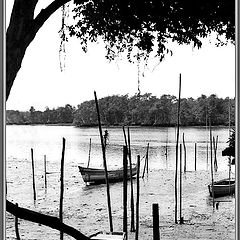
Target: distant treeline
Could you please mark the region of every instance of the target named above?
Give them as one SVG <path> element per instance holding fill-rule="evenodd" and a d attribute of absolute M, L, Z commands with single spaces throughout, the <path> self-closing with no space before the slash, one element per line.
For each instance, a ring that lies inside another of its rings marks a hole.
<path fill-rule="evenodd" d="M 172 95 L 163 95 L 159 98 L 149 93 L 140 96 L 136 95 L 130 97 L 127 95 L 116 95 L 105 97 L 99 100 L 99 104 L 101 119 L 103 125 L 119 126 L 123 125 L 152 126 L 175 126 L 177 121 L 177 107 L 178 99 Z M 72 124 L 79 127 L 82 126 L 97 126 L 97 117 L 95 101 L 91 100 L 92 101 L 86 101 L 77 106 L 76 108 L 68 104 L 64 107 L 60 107 L 56 109 L 51 110 L 47 107 L 45 111 L 36 111 L 33 107 L 27 112 L 22 112 L 11 110 L 7 110 L 7 124 Z M 231 118 L 231 125 L 235 124 L 235 100 L 227 98 L 219 98 L 214 94 L 209 96 L 201 95 L 198 99 L 188 98 L 181 99 L 180 120 L 180 124 L 183 126 L 205 126 L 209 118 L 211 119 L 211 125 L 228 125 Z"/>
<path fill-rule="evenodd" d="M 55 109 L 51 109 L 51 111 L 47 106 L 45 110 L 46 111 L 38 111 L 33 107 L 31 107 L 29 111 L 26 112 L 14 110 L 7 110 L 6 113 L 6 123 L 9 124 L 73 124 L 74 114 L 76 110 L 75 107 L 72 106 L 68 104 L 64 106 L 66 107 L 59 107 Z"/>

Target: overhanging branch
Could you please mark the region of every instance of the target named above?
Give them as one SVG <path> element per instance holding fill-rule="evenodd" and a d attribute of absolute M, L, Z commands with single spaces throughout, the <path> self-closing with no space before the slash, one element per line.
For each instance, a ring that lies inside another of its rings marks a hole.
<path fill-rule="evenodd" d="M 67 3 L 71 1 L 72 0 L 54 0 L 53 2 L 44 9 L 42 9 L 38 15 L 36 17 L 34 21 L 36 26 L 36 30 L 38 31 L 47 19 L 57 10 L 62 6 Z M 82 2 L 85 2 L 85 0 L 82 0 Z"/>
<path fill-rule="evenodd" d="M 40 213 L 27 209 L 19 207 L 7 200 L 6 201 L 6 211 L 10 213 L 19 218 L 26 220 L 44 225 L 63 232 L 69 235 L 78 240 L 89 240 L 89 238 L 77 230 L 61 222 L 60 222 L 59 218 L 51 216 L 50 216 Z"/>

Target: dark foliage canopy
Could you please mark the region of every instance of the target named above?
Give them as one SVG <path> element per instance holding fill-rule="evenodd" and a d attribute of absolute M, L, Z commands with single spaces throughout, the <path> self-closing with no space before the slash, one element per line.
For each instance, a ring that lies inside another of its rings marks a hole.
<path fill-rule="evenodd" d="M 83 50 L 87 51 L 87 43 L 90 41 L 97 41 L 100 35 L 106 44 L 107 56 L 109 59 L 113 59 L 127 49 L 129 61 L 141 56 L 148 57 L 152 51 L 162 60 L 167 53 L 173 54 L 167 46 L 167 42 L 171 41 L 180 44 L 192 44 L 200 49 L 203 39 L 212 33 L 216 33 L 216 44 L 225 44 L 228 42 L 234 43 L 235 5 L 234 0 L 198 0 L 194 1 L 190 0 L 129 0 L 125 1 L 119 0 L 93 0 L 83 3 L 79 0 L 75 0 L 76 7 L 74 9 L 75 24 L 69 27 L 70 35 L 78 37 L 82 45 Z"/>
<path fill-rule="evenodd" d="M 176 42 L 180 44 L 192 44 L 197 47 L 201 47 L 202 43 L 202 39 L 208 36 L 212 33 L 216 33 L 216 43 L 220 45 L 229 42 L 234 43 L 235 7 L 235 0 L 124 0 L 73 0 L 75 7 L 73 11 L 74 23 L 68 27 L 69 32 L 65 31 L 66 27 L 63 18 L 63 27 L 61 31 L 60 30 L 62 41 L 67 41 L 69 36 L 74 36 L 78 37 L 84 51 L 86 51 L 88 42 L 96 41 L 101 37 L 105 43 L 107 52 L 106 56 L 111 60 L 126 50 L 129 61 L 143 57 L 147 60 L 151 51 L 161 61 L 167 53 L 173 54 L 167 45 L 169 41 Z M 65 4 L 71 0 L 53 0 L 47 7 L 43 9 L 36 15 L 35 11 L 39 0 L 15 0 L 14 3 L 10 21 L 6 35 L 6 98 L 8 99 L 12 86 L 22 63 L 26 50 L 36 36 L 37 33 L 50 16 L 57 10 L 62 7 L 64 14 Z"/>

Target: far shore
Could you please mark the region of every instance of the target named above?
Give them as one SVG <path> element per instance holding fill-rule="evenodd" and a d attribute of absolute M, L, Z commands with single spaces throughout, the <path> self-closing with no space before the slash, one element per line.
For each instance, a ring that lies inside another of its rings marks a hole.
<path fill-rule="evenodd" d="M 72 123 L 58 123 L 40 124 L 28 124 L 30 123 L 22 124 L 10 123 L 6 123 L 6 125 L 14 125 L 23 126 L 27 125 L 32 126 L 36 126 L 40 125 L 45 126 L 71 126 L 79 128 L 85 128 L 98 127 L 98 125 L 90 125 L 76 126 Z M 173 125 L 168 126 L 164 125 L 126 125 L 106 125 L 102 124 L 103 127 L 114 128 L 122 128 L 123 126 L 132 127 L 149 127 L 153 128 L 158 127 L 177 127 Z M 206 125 L 187 125 L 189 126 L 184 125 L 180 125 L 180 127 L 190 127 L 195 128 L 202 127 L 206 127 Z M 212 125 L 212 127 L 224 127 L 229 128 L 229 126 L 225 125 Z M 232 128 L 236 127 L 234 125 L 230 127 Z M 207 127 L 209 127 L 208 125 Z"/>

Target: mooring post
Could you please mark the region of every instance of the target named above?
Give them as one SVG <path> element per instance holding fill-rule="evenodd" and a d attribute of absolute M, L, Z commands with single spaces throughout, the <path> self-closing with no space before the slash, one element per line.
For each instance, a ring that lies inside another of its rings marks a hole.
<path fill-rule="evenodd" d="M 182 211 L 182 144 L 180 144 L 180 172 L 179 170 L 180 174 L 180 215 L 179 213 L 180 217 L 180 224 L 184 223 L 183 222 Z"/>
<path fill-rule="evenodd" d="M 145 157 L 145 160 L 143 172 L 142 178 L 144 178 L 145 173 L 146 169 L 147 167 L 148 169 L 148 152 L 149 144 L 148 142 L 147 149 Z"/>
<path fill-rule="evenodd" d="M 175 179 L 175 221 L 176 225 L 178 223 L 177 218 L 177 179 L 178 163 L 178 151 L 179 135 L 179 131 L 180 115 L 180 109 L 181 93 L 181 75 L 180 73 L 179 80 L 179 92 L 178 105 L 177 122 L 177 133 L 176 150 L 176 162 Z"/>
<path fill-rule="evenodd" d="M 184 172 L 186 172 L 186 147 L 185 143 L 184 132 L 183 134 L 183 141 L 184 155 Z"/>
<path fill-rule="evenodd" d="M 160 240 L 159 224 L 159 210 L 158 205 L 159 204 L 155 203 L 153 205 L 152 203 L 153 219 L 153 240 Z"/>
<path fill-rule="evenodd" d="M 87 168 L 88 168 L 90 164 L 91 152 L 91 139 L 90 137 L 89 148 L 89 155 L 88 159 Z"/>
<path fill-rule="evenodd" d="M 125 146 L 123 146 L 123 172 L 124 170 L 123 179 L 123 232 L 125 232 L 126 236 L 126 240 L 128 236 L 127 225 L 127 147 Z"/>
<path fill-rule="evenodd" d="M 136 225 L 135 240 L 138 240 L 139 232 L 139 204 L 140 188 L 139 180 L 140 176 L 140 155 L 138 155 L 137 158 L 137 192 L 136 207 Z"/>
<path fill-rule="evenodd" d="M 63 138 L 62 153 L 61 163 L 60 176 L 60 200 L 59 213 L 59 217 L 61 224 L 63 221 L 63 202 L 64 186 L 64 163 L 65 147 L 65 138 Z M 60 239 L 62 240 L 63 238 L 63 233 L 64 232 L 60 231 Z"/>
<path fill-rule="evenodd" d="M 208 142 L 207 144 L 207 170 L 208 168 Z"/>
<path fill-rule="evenodd" d="M 124 125 L 122 128 L 123 130 L 124 137 L 125 145 L 127 146 L 128 145 L 127 140 L 125 129 Z"/>
<path fill-rule="evenodd" d="M 149 172 L 149 144 L 148 142 L 147 149 L 146 158 L 146 162 L 147 176 Z"/>
<path fill-rule="evenodd" d="M 214 156 L 214 164 L 213 162 L 214 167 L 214 171 L 216 171 L 216 164 L 215 160 L 216 162 L 215 157 L 215 138 L 213 135 L 212 140 L 212 141 Z"/>
<path fill-rule="evenodd" d="M 18 225 L 18 218 L 19 217 L 15 216 L 15 225 L 16 239 L 19 240 L 20 240 L 19 230 Z M 18 209 L 18 205 L 16 202 L 16 206 Z"/>
<path fill-rule="evenodd" d="M 217 134 L 216 140 L 214 146 L 214 166 L 216 172 L 218 168 L 217 159 L 217 148 L 218 140 L 218 136 Z"/>
<path fill-rule="evenodd" d="M 144 165 L 142 177 L 143 179 L 145 175 L 146 163 L 146 155 L 145 157 Z"/>
<path fill-rule="evenodd" d="M 206 153 L 207 163 L 207 170 L 208 168 L 208 136 L 207 138 L 207 142 L 206 149 L 207 149 Z M 206 132 L 208 135 L 208 130 L 207 117 L 207 109 L 206 111 Z"/>
<path fill-rule="evenodd" d="M 97 113 L 98 118 L 98 122 L 100 137 L 102 149 L 103 159 L 104 168 L 105 172 L 105 178 L 107 191 L 107 195 L 108 209 L 109 216 L 110 232 L 113 232 L 112 214 L 111 209 L 110 191 L 108 176 L 107 168 L 106 155 L 105 145 L 103 139 L 102 129 L 101 125 L 100 114 L 97 97 L 96 93 L 94 90 L 95 101 Z"/>
<path fill-rule="evenodd" d="M 35 184 L 35 180 L 34 165 L 34 159 L 33 154 L 33 150 L 31 147 L 31 154 L 32 164 L 32 168 L 33 182 L 33 192 L 34 202 L 36 199 L 36 193 Z"/>
<path fill-rule="evenodd" d="M 214 193 L 214 182 L 213 167 L 213 163 L 212 148 L 212 133 L 211 126 L 211 122 L 209 119 L 210 138 L 210 153 L 211 167 L 211 171 L 212 187 L 212 191 L 213 205 L 213 209 L 215 208 L 215 204 Z"/>
<path fill-rule="evenodd" d="M 197 164 L 197 143 L 195 143 L 195 170 L 196 172 Z"/>
<path fill-rule="evenodd" d="M 131 226 L 130 231 L 133 232 L 135 231 L 134 212 L 134 197 L 133 184 L 132 173 L 132 169 L 131 152 L 131 147 L 130 134 L 130 130 L 128 126 L 128 153 L 129 159 L 130 171 L 130 175 L 131 191 Z"/>
<path fill-rule="evenodd" d="M 45 178 L 44 176 L 45 180 L 45 188 L 47 188 L 47 176 L 46 172 L 47 174 L 46 165 L 46 155 L 44 155 L 44 174 Z"/>

